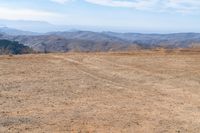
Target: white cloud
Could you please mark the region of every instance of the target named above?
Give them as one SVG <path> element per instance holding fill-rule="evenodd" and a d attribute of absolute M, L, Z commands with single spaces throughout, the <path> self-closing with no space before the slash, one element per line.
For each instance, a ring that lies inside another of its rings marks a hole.
<path fill-rule="evenodd" d="M 83 0 L 90 3 L 104 6 L 119 7 L 130 8 L 134 8 L 140 10 L 144 10 L 161 11 L 174 12 L 172 11 L 181 12 L 189 12 L 200 11 L 200 0 Z"/>
<path fill-rule="evenodd" d="M 126 0 L 85 0 L 85 1 L 90 3 L 97 4 L 105 6 L 121 7 L 127 7 L 132 8 L 130 7 L 137 8 L 142 8 L 146 7 L 145 8 L 151 5 L 153 1 L 156 1 L 154 0 L 136 0 L 132 1 L 128 0 L 130 1 Z"/>
<path fill-rule="evenodd" d="M 4 19 L 17 20 L 39 20 L 43 21 L 57 19 L 61 19 L 62 15 L 50 12 L 44 11 L 35 10 L 29 9 L 17 9 L 4 7 L 0 7 L 0 19 Z"/>
<path fill-rule="evenodd" d="M 169 9 L 170 11 L 170 9 L 175 10 L 179 12 L 190 12 L 194 11 L 199 12 L 200 8 L 200 1 L 198 0 L 169 0 L 165 2 L 165 8 Z"/>
<path fill-rule="evenodd" d="M 200 12 L 200 0 L 81 0 L 92 4 L 94 4 L 103 6 L 118 7 L 129 8 L 133 8 L 139 10 L 149 10 L 157 12 L 178 12 L 186 13 L 193 12 Z M 49 1 L 60 3 L 58 4 L 63 4 L 72 1 L 79 1 L 77 0 L 51 0 Z"/>
<path fill-rule="evenodd" d="M 53 2 L 60 3 L 58 4 L 63 4 L 67 2 L 71 1 L 73 0 L 50 0 Z"/>

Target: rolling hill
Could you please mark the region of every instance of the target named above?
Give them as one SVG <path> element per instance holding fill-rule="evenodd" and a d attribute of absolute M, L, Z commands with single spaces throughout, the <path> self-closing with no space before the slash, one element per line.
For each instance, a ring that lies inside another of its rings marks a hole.
<path fill-rule="evenodd" d="M 27 31 L 24 31 L 16 29 L 5 27 L 0 27 L 0 33 L 2 33 L 7 34 L 12 36 L 25 35 L 39 35 L 39 33 Z"/>
<path fill-rule="evenodd" d="M 42 34 L 28 34 L 24 35 L 25 32 L 20 32 L 13 34 L 9 34 L 9 32 L 5 33 L 0 31 L 0 39 L 7 39 L 12 41 L 16 41 L 20 43 L 30 47 L 37 51 L 42 52 L 61 52 L 78 51 L 82 51 L 86 52 L 91 51 L 123 51 L 139 49 L 165 48 L 183 48 L 200 47 L 200 33 L 185 33 L 163 34 L 150 34 L 128 33 L 102 32 L 82 31 L 75 31 L 57 32 L 53 32 Z"/>

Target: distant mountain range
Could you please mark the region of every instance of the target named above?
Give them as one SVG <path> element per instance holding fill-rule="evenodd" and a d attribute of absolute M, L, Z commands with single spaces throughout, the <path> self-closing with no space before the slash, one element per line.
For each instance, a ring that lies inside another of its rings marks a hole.
<path fill-rule="evenodd" d="M 112 30 L 112 27 L 106 27 L 92 26 L 74 25 L 60 25 L 52 24 L 44 21 L 40 21 L 22 20 L 10 20 L 0 19 L 0 27 L 8 27 L 13 29 L 17 29 L 19 30 L 35 32 L 39 33 L 43 33 L 55 31 L 65 31 L 78 30 L 76 29 L 82 30 L 97 31 L 101 31 L 102 28 L 107 29 L 111 28 Z"/>
<path fill-rule="evenodd" d="M 10 20 L 0 19 L 0 27 L 8 27 L 14 29 L 22 30 L 25 31 L 29 31 L 34 32 L 43 33 L 51 31 L 59 31 L 63 29 L 67 30 L 67 28 L 66 27 L 54 25 L 47 22 L 42 21 L 38 21 L 22 20 Z"/>
<path fill-rule="evenodd" d="M 0 28 L 0 39 L 7 39 L 13 41 L 17 41 L 20 43 L 30 47 L 37 51 L 44 52 L 57 52 L 80 51 L 123 51 L 139 49 L 160 48 L 181 48 L 200 47 L 200 33 L 185 33 L 163 34 L 150 34 L 128 33 L 102 32 L 80 31 L 53 32 L 51 32 L 42 34 L 36 33 L 17 30 L 3 27 L 5 28 Z"/>
<path fill-rule="evenodd" d="M 0 27 L 0 33 L 3 33 L 9 35 L 15 36 L 20 35 L 40 35 L 40 34 L 35 32 L 25 31 L 14 29 L 6 27 Z"/>

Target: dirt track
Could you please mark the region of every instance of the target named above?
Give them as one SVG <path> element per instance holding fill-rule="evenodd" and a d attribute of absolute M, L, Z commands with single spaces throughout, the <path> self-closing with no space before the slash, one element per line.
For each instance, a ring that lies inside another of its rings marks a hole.
<path fill-rule="evenodd" d="M 35 55 L 26 55 L 10 57 L 6 56 L 0 56 L 0 133 L 31 132 L 46 132 L 50 133 L 63 132 L 91 132 L 114 133 L 121 132 L 136 133 L 140 132 L 149 133 L 200 133 L 200 53 L 196 52 L 192 53 L 170 53 L 166 54 L 164 53 L 150 52 L 148 53 L 133 53 L 129 54 L 117 53 L 92 53 L 85 54 L 81 53 L 59 54 Z"/>

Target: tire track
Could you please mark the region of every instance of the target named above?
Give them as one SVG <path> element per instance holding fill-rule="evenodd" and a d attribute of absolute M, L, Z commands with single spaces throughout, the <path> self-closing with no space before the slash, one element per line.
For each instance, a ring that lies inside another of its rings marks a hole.
<path fill-rule="evenodd" d="M 69 62 L 74 65 L 75 68 L 76 66 L 76 69 L 89 76 L 95 79 L 99 80 L 103 82 L 106 82 L 114 86 L 122 89 L 123 88 L 127 88 L 128 86 L 120 84 L 111 80 L 112 79 L 108 79 L 108 77 L 106 75 L 100 74 L 96 72 L 94 72 L 94 70 L 89 69 L 85 64 L 81 62 L 68 57 L 63 57 L 54 55 L 53 57 L 55 58 L 64 60 Z"/>
<path fill-rule="evenodd" d="M 175 81 L 178 82 L 183 85 L 190 87 L 191 85 L 184 81 L 184 79 L 175 79 L 174 78 L 172 75 L 165 73 L 159 74 L 161 73 L 154 73 L 147 70 L 145 70 L 141 68 L 140 69 L 137 65 L 136 67 L 125 65 L 119 64 L 109 61 L 105 59 L 97 58 L 99 57 L 94 57 L 95 60 L 99 60 L 99 62 L 103 62 L 114 66 L 126 69 L 130 69 L 135 70 L 135 71 L 140 72 L 145 75 L 149 76 L 149 75 L 155 80 L 157 80 L 159 78 L 165 80 L 169 79 L 173 79 L 175 80 L 174 83 Z M 164 82 L 162 83 L 158 83 L 160 84 L 153 84 L 156 86 L 160 86 L 160 85 L 161 84 L 161 86 L 168 86 L 166 87 L 171 88 L 173 88 L 173 85 L 172 85 L 167 82 L 168 83 Z M 177 86 L 177 88 L 182 89 L 182 87 Z"/>
<path fill-rule="evenodd" d="M 157 77 L 162 78 L 172 78 L 174 77 L 168 74 L 165 74 L 161 73 L 163 74 L 158 74 L 150 72 L 151 71 L 145 70 L 143 69 L 138 67 L 138 66 L 133 67 L 133 66 L 119 64 L 109 61 L 105 59 L 103 60 L 100 58 L 95 57 L 95 60 L 100 60 L 98 61 L 103 62 L 114 66 L 119 67 L 126 69 L 130 69 L 134 70 L 138 72 L 141 72 L 143 74 L 148 75 L 146 76 L 151 75 L 152 77 L 159 78 Z"/>

